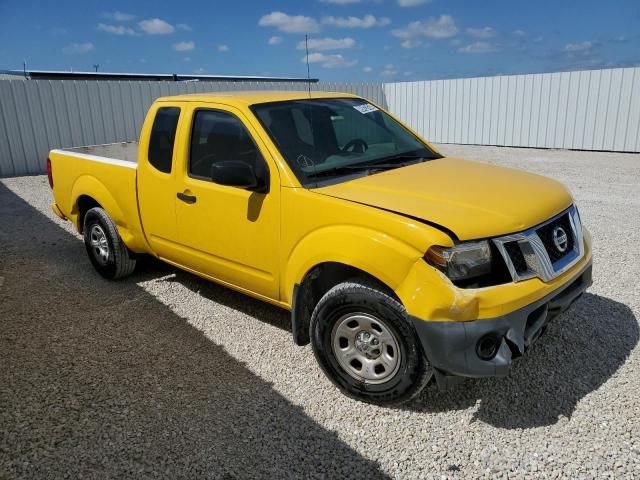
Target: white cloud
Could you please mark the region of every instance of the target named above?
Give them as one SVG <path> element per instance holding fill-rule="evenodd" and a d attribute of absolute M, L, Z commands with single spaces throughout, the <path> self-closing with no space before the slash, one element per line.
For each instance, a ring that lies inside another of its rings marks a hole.
<path fill-rule="evenodd" d="M 193 73 L 198 74 L 204 74 L 206 71 L 207 70 L 201 67 L 194 70 Z"/>
<path fill-rule="evenodd" d="M 352 38 L 349 37 L 340 39 L 328 38 L 329 37 L 321 39 L 308 39 L 308 46 L 309 50 L 322 51 L 354 48 L 356 45 L 356 41 Z M 305 41 L 303 40 L 298 43 L 296 48 L 299 50 L 306 50 Z"/>
<path fill-rule="evenodd" d="M 422 45 L 422 41 L 418 39 L 407 39 L 400 43 L 402 48 L 409 49 L 410 49 L 416 48 Z"/>
<path fill-rule="evenodd" d="M 66 46 L 61 50 L 65 54 L 82 54 L 87 53 L 94 50 L 94 45 L 90 42 L 83 43 L 73 43 Z"/>
<path fill-rule="evenodd" d="M 423 4 L 429 3 L 431 0 L 398 0 L 398 4 L 402 7 L 410 7 L 417 6 Z"/>
<path fill-rule="evenodd" d="M 258 24 L 261 26 L 270 27 L 274 27 L 285 33 L 314 33 L 320 30 L 318 22 L 313 18 L 301 15 L 289 15 L 279 11 L 275 11 L 260 18 Z"/>
<path fill-rule="evenodd" d="M 270 45 L 277 45 L 281 43 L 282 43 L 283 39 L 281 36 L 273 36 L 269 38 L 268 43 Z"/>
<path fill-rule="evenodd" d="M 340 5 L 349 5 L 359 3 L 363 0 L 320 0 L 321 3 L 326 3 Z"/>
<path fill-rule="evenodd" d="M 490 38 L 495 37 L 497 33 L 492 27 L 487 26 L 483 28 L 469 28 L 466 30 L 469 35 L 475 38 L 482 39 L 486 39 Z"/>
<path fill-rule="evenodd" d="M 175 25 L 178 30 L 187 31 L 192 31 L 192 27 L 187 24 L 181 23 Z"/>
<path fill-rule="evenodd" d="M 317 52 L 314 52 L 302 58 L 301 60 L 304 64 L 308 61 L 311 64 L 319 63 L 321 67 L 330 69 L 335 68 L 344 68 L 351 67 L 357 64 L 357 60 L 349 60 L 338 54 L 331 54 L 329 55 Z"/>
<path fill-rule="evenodd" d="M 569 53 L 578 53 L 585 54 L 590 53 L 593 47 L 593 43 L 589 41 L 585 41 L 577 43 L 570 43 L 566 45 L 562 50 Z"/>
<path fill-rule="evenodd" d="M 324 24 L 344 28 L 363 28 L 382 27 L 388 25 L 390 22 L 390 18 L 382 17 L 376 18 L 374 15 L 368 14 L 361 18 L 353 16 L 345 17 L 337 17 L 331 16 L 323 17 L 322 22 Z"/>
<path fill-rule="evenodd" d="M 185 57 L 184 56 L 183 61 L 189 62 L 190 60 L 191 62 L 191 57 L 187 57 L 189 56 Z"/>
<path fill-rule="evenodd" d="M 523 37 L 527 35 L 528 34 L 524 31 L 519 29 L 513 31 L 512 34 L 516 36 Z"/>
<path fill-rule="evenodd" d="M 136 17 L 135 15 L 117 11 L 113 12 L 108 12 L 103 14 L 103 17 L 117 21 L 122 22 L 130 21 L 135 19 Z"/>
<path fill-rule="evenodd" d="M 457 52 L 466 53 L 478 54 L 491 53 L 496 51 L 499 49 L 495 45 L 485 41 L 477 41 L 466 46 L 459 48 Z"/>
<path fill-rule="evenodd" d="M 101 23 L 97 25 L 97 29 L 111 34 L 118 35 L 138 35 L 132 28 L 121 25 L 110 25 Z"/>
<path fill-rule="evenodd" d="M 230 48 L 228 45 L 224 44 L 221 44 L 216 47 L 216 48 L 218 52 L 227 52 L 231 49 Z"/>
<path fill-rule="evenodd" d="M 380 73 L 380 75 L 385 76 L 393 76 L 397 74 L 397 70 L 393 64 L 389 64 L 385 65 L 383 70 Z"/>
<path fill-rule="evenodd" d="M 369 73 L 373 71 L 373 68 L 369 66 L 366 66 L 361 70 L 365 73 Z"/>
<path fill-rule="evenodd" d="M 440 39 L 453 37 L 457 34 L 458 29 L 453 18 L 449 15 L 442 15 L 438 18 L 430 18 L 425 21 L 418 21 L 410 22 L 406 27 L 392 30 L 392 34 L 398 38 L 409 39 L 422 36 L 431 38 Z"/>
<path fill-rule="evenodd" d="M 181 52 L 194 50 L 196 44 L 192 41 L 182 41 L 177 43 L 173 44 L 172 48 L 176 51 L 181 51 Z"/>
<path fill-rule="evenodd" d="M 175 27 L 167 22 L 158 18 L 152 18 L 154 19 L 149 19 L 139 22 L 140 28 L 146 33 L 151 35 L 164 34 L 169 34 L 175 32 Z"/>

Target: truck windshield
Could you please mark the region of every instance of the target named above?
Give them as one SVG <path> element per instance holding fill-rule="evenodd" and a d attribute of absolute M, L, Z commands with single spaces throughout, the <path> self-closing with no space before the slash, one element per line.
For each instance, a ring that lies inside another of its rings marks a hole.
<path fill-rule="evenodd" d="M 320 186 L 441 157 L 387 114 L 365 100 L 352 98 L 324 99 L 310 99 L 278 102 L 253 105 L 252 110 L 262 124 L 301 183 L 307 187 Z"/>

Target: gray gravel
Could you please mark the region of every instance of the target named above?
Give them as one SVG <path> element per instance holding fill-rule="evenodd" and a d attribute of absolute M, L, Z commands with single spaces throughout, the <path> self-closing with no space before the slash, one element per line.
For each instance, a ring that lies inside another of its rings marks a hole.
<path fill-rule="evenodd" d="M 292 345 L 286 313 L 154 261 L 146 261 L 135 275 L 120 282 L 105 282 L 92 270 L 78 236 L 49 211 L 51 197 L 45 177 L 6 178 L 0 184 L 0 477 L 202 477 L 207 478 L 356 477 L 434 478 L 507 477 L 631 478 L 640 476 L 640 356 L 638 347 L 640 308 L 640 155 L 442 145 L 444 153 L 520 167 L 557 178 L 571 188 L 595 240 L 594 286 L 571 310 L 555 320 L 542 340 L 502 379 L 470 380 L 446 394 L 429 387 L 419 399 L 401 409 L 384 409 L 347 400 L 321 374 L 310 349 Z"/>

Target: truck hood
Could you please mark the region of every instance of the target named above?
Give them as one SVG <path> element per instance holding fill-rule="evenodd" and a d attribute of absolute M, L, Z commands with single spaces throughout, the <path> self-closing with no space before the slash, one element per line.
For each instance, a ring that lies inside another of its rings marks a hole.
<path fill-rule="evenodd" d="M 383 209 L 420 219 L 452 232 L 459 240 L 467 240 L 498 236 L 521 231 L 536 225 L 559 213 L 571 205 L 572 197 L 565 187 L 555 180 L 520 170 L 456 158 L 441 158 L 360 178 L 329 186 L 313 189 L 318 193 Z"/>

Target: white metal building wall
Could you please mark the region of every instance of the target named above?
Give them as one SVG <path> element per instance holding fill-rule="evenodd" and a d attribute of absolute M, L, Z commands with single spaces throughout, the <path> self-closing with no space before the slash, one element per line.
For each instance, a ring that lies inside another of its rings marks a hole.
<path fill-rule="evenodd" d="M 569 72 L 394 83 L 383 84 L 389 109 L 428 140 L 439 143 L 449 143 L 636 152 L 640 152 L 640 67 Z"/>
<path fill-rule="evenodd" d="M 432 142 L 640 152 L 640 68 L 618 69 L 398 83 L 319 83 L 312 86 L 314 90 L 352 92 L 363 96 L 389 109 Z M 221 82 L 172 82 L 0 80 L 0 177 L 42 173 L 49 149 L 133 140 L 137 138 L 148 106 L 159 96 L 196 92 L 238 90 L 305 90 L 305 83 Z"/>
<path fill-rule="evenodd" d="M 0 80 L 0 177 L 44 173 L 46 156 L 51 149 L 134 140 L 138 138 L 147 109 L 157 97 L 185 93 L 239 90 L 307 90 L 307 83 L 284 82 L 166 82 L 43 80 Z M 366 97 L 386 106 L 381 84 L 345 83 L 321 83 L 312 85 L 312 90 L 353 92 Z"/>

